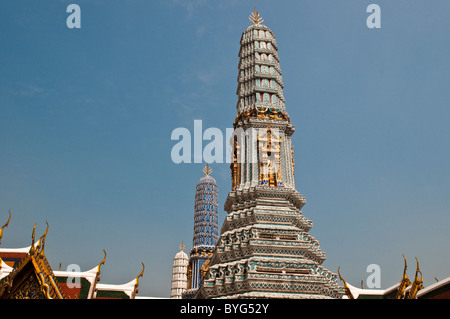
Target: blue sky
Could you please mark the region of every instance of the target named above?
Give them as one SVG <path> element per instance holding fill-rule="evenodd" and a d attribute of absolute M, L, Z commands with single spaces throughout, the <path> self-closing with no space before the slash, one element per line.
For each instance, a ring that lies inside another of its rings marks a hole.
<path fill-rule="evenodd" d="M 46 220 L 50 225 L 46 246 L 47 257 L 54 268 L 78 263 L 83 271 L 93 268 L 102 260 L 104 248 L 109 256 L 102 270 L 101 282 L 122 284 L 131 280 L 141 271 L 141 261 L 147 266 L 140 285 L 140 296 L 169 296 L 172 261 L 182 240 L 190 250 L 192 243 L 195 186 L 202 174 L 204 164 L 174 164 L 170 156 L 172 147 L 171 132 L 179 126 L 193 130 L 193 120 L 202 119 L 204 127 L 230 128 L 235 117 L 238 53 L 241 33 L 249 25 L 248 16 L 256 8 L 276 35 L 283 78 L 287 110 L 296 129 L 293 138 L 297 190 L 308 199 L 302 213 L 314 222 L 310 235 L 318 239 L 327 256 L 324 266 L 335 272 L 339 265 L 346 280 L 356 286 L 370 274 L 365 271 L 369 264 L 381 266 L 381 286 L 386 289 L 401 279 L 404 253 L 409 263 L 408 274 L 414 276 L 414 257 L 418 257 L 426 286 L 449 276 L 450 174 L 450 93 L 448 82 L 450 76 L 449 3 L 445 1 L 257 1 L 82 1 L 23 1 L 0 1 L 0 224 L 6 222 L 10 208 L 13 216 L 2 241 L 2 247 L 24 247 L 30 244 L 33 224 L 37 223 L 37 235 L 44 233 Z M 225 215 L 223 205 L 231 185 L 229 164 L 212 164 L 219 189 L 219 220 L 221 225 Z M 375 2 L 381 7 L 381 29 L 369 29 L 366 25 L 366 6 Z M 68 29 L 66 8 L 71 2 L 81 6 L 81 29 Z"/>

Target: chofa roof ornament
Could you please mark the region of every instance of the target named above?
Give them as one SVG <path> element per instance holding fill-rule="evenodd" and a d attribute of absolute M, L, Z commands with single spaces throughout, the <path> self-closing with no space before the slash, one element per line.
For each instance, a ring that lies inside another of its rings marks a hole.
<path fill-rule="evenodd" d="M 399 287 L 396 294 L 395 299 L 403 299 L 404 297 L 405 290 L 409 285 L 410 287 L 411 283 L 406 273 L 407 268 L 407 264 L 406 259 L 404 255 L 402 255 L 404 260 L 404 269 L 402 279 L 400 283 Z"/>
<path fill-rule="evenodd" d="M 11 217 L 11 211 L 9 211 L 9 216 L 8 220 L 0 229 L 0 243 L 1 245 L 1 240 L 3 236 L 3 231 L 5 227 L 8 227 Z"/>
<path fill-rule="evenodd" d="M 103 248 L 104 256 L 104 257 L 102 261 L 98 264 L 97 269 L 97 275 L 101 274 L 100 273 L 100 268 L 104 263 L 105 265 L 106 257 L 107 255 L 105 250 Z"/>
<path fill-rule="evenodd" d="M 354 297 L 351 291 L 348 286 L 346 281 L 343 278 L 340 273 L 340 265 L 338 268 L 338 274 L 341 281 L 343 281 L 344 285 L 344 289 L 345 293 L 349 299 L 354 299 Z"/>

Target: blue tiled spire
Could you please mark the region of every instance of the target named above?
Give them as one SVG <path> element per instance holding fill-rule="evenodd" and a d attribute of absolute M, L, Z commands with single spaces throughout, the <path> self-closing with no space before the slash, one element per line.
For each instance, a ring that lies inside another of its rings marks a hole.
<path fill-rule="evenodd" d="M 196 187 L 194 211 L 194 224 L 193 247 L 190 252 L 189 271 L 192 274 L 187 276 L 190 281 L 188 284 L 189 289 L 184 298 L 189 298 L 199 287 L 202 277 L 202 272 L 205 273 L 206 263 L 211 258 L 219 237 L 218 232 L 218 187 L 214 178 L 209 175 L 213 172 L 208 164 L 203 170 L 205 176 L 201 178 Z"/>
<path fill-rule="evenodd" d="M 196 188 L 195 203 L 194 207 L 195 211 L 194 220 L 194 226 L 193 247 L 197 248 L 201 247 L 206 248 L 212 248 L 217 244 L 218 236 L 218 188 L 215 179 L 209 175 L 212 172 L 207 164 L 207 174 L 201 178 Z"/>

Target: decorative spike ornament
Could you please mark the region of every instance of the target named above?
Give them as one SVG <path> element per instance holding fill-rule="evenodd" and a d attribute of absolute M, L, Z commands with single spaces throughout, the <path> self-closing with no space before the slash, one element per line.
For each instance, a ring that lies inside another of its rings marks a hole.
<path fill-rule="evenodd" d="M 203 169 L 202 171 L 204 172 L 207 177 L 209 175 L 213 172 L 209 165 L 208 163 Z"/>
<path fill-rule="evenodd" d="M 1 245 L 1 240 L 3 236 L 3 232 L 5 227 L 8 227 L 11 217 L 11 212 L 9 209 L 9 217 L 7 221 L 0 229 L 0 243 Z"/>
<path fill-rule="evenodd" d="M 257 25 L 263 22 L 264 21 L 259 14 L 255 8 L 253 13 L 249 16 L 249 20 L 255 25 Z"/>

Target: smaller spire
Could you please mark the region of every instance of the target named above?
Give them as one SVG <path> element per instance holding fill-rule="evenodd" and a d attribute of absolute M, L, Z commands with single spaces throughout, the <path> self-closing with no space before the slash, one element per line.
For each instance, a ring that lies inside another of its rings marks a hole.
<path fill-rule="evenodd" d="M 258 25 L 264 21 L 259 14 L 255 8 L 253 13 L 249 16 L 249 20 L 255 25 Z"/>
<path fill-rule="evenodd" d="M 210 175 L 213 171 L 209 166 L 208 162 L 207 164 L 203 169 L 202 171 L 204 172 L 206 176 Z"/>
<path fill-rule="evenodd" d="M 182 242 L 180 246 L 179 247 L 180 251 L 184 251 L 185 246 L 183 242 Z"/>

